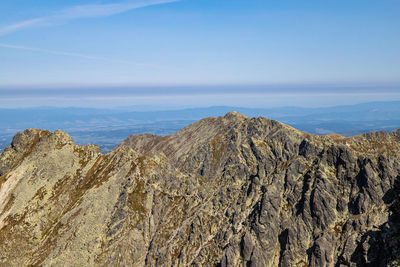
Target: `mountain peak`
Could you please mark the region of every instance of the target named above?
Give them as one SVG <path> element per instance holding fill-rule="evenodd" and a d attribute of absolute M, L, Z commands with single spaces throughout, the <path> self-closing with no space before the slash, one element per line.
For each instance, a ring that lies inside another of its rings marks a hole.
<path fill-rule="evenodd" d="M 232 111 L 228 113 L 224 116 L 224 118 L 233 119 L 231 118 L 236 119 L 243 119 L 248 118 L 248 117 L 236 111 Z"/>

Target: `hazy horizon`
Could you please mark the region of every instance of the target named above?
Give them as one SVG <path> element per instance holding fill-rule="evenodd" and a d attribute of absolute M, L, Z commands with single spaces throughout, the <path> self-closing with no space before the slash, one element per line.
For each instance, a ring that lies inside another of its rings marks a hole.
<path fill-rule="evenodd" d="M 173 109 L 196 107 L 223 106 L 255 107 L 260 108 L 289 106 L 308 107 L 322 107 L 380 101 L 400 100 L 400 32 L 399 1 L 355 0 L 350 2 L 345 0 L 331 1 L 313 0 L 305 2 L 294 1 L 186 0 L 73 0 L 69 1 L 29 0 L 0 2 L 0 108 L 51 106 L 66 107 L 70 106 L 107 108 L 129 106 L 140 106 L 144 108 Z"/>
<path fill-rule="evenodd" d="M 400 87 L 395 85 L 346 85 L 263 85 L 233 86 L 227 85 L 223 86 L 162 86 L 104 87 L 46 88 L 14 88 L 8 89 L 0 88 L 1 101 L 0 108 L 19 108 L 45 106 L 78 107 L 111 108 L 129 106 L 158 107 L 158 109 L 172 109 L 215 106 L 230 106 L 263 108 L 291 106 L 304 107 L 321 107 L 356 104 L 375 101 L 391 101 L 400 100 Z"/>

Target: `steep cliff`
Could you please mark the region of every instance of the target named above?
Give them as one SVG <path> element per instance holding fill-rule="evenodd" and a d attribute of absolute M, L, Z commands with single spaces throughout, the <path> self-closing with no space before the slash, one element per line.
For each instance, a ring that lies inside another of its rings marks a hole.
<path fill-rule="evenodd" d="M 399 262 L 400 162 L 400 130 L 391 133 L 379 132 L 346 138 L 338 135 L 318 136 L 301 132 L 281 123 L 263 118 L 249 118 L 232 111 L 224 117 L 203 119 L 170 136 L 162 137 L 147 135 L 131 136 L 110 153 L 102 155 L 97 146 L 77 146 L 66 133 L 59 131 L 53 133 L 36 129 L 29 129 L 16 135 L 11 144 L 0 156 L 0 265 L 9 266 L 33 265 L 114 266 L 211 266 L 385 266 Z"/>

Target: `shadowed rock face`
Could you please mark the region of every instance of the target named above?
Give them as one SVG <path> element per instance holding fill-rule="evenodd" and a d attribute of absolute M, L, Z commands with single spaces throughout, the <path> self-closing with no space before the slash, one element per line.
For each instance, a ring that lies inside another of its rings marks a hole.
<path fill-rule="evenodd" d="M 263 118 L 251 118 L 232 112 L 223 117 L 203 119 L 168 137 L 146 135 L 132 136 L 108 154 L 102 155 L 97 146 L 77 146 L 66 133 L 59 131 L 53 133 L 32 128 L 16 135 L 11 144 L 0 156 L 0 266 L 38 265 L 111 266 L 213 266 L 385 266 L 399 262 L 400 239 L 399 235 L 400 151 L 399 130 L 390 134 L 380 132 L 347 138 L 337 135 L 319 136 L 303 133 L 281 123 Z"/>

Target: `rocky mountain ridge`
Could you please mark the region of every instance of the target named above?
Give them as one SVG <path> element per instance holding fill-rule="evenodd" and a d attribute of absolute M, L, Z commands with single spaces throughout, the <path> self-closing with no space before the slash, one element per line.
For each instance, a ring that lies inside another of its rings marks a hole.
<path fill-rule="evenodd" d="M 77 146 L 69 135 L 61 131 L 51 132 L 35 129 L 29 129 L 16 135 L 11 144 L 0 156 L 0 265 L 9 266 L 39 265 L 48 266 L 192 266 L 394 266 L 399 259 L 400 130 L 391 133 L 379 132 L 346 138 L 338 135 L 321 136 L 304 133 L 281 123 L 263 118 L 249 118 L 232 111 L 223 117 L 203 119 L 167 137 L 148 135 L 131 136 L 109 153 L 101 154 L 97 145 Z"/>

